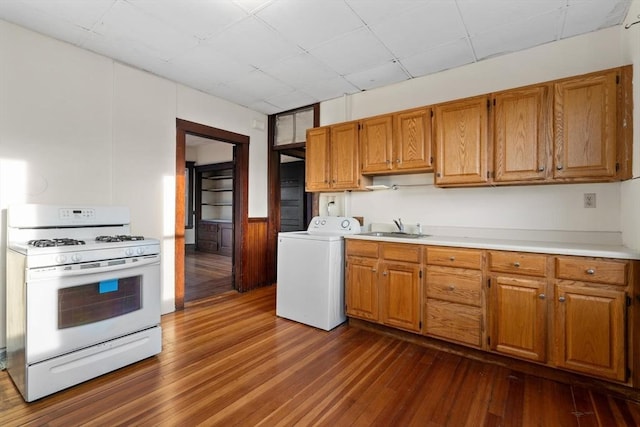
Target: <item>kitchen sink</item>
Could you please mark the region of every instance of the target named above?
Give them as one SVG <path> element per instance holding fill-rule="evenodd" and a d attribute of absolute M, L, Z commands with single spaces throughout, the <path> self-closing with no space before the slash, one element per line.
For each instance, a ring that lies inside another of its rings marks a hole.
<path fill-rule="evenodd" d="M 402 232 L 387 232 L 376 231 L 372 232 L 359 233 L 361 235 L 366 236 L 383 237 L 396 238 L 413 239 L 417 239 L 427 237 L 430 235 L 421 234 L 417 234 Z"/>

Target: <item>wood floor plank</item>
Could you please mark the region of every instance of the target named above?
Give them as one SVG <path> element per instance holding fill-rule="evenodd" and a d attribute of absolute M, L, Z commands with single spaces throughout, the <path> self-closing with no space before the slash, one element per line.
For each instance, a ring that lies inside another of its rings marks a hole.
<path fill-rule="evenodd" d="M 219 426 L 402 426 L 417 425 L 422 427 L 535 425 L 540 426 L 612 426 L 638 425 L 640 410 L 637 403 L 620 399 L 601 391 L 571 386 L 514 372 L 504 367 L 467 359 L 345 324 L 326 332 L 275 316 L 275 287 L 268 287 L 242 294 L 232 292 L 188 303 L 185 310 L 162 316 L 163 350 L 161 354 L 28 404 L 23 401 L 5 371 L 0 373 L 0 426 L 69 426 L 84 425 L 187 426 L 196 425 Z"/>

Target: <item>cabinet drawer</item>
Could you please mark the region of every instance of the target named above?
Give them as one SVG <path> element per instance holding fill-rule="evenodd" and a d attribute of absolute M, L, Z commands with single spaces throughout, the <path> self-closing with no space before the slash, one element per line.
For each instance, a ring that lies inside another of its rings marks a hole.
<path fill-rule="evenodd" d="M 489 269 L 493 271 L 529 275 L 542 277 L 546 276 L 546 264 L 547 258 L 545 255 L 520 253 L 514 252 L 495 252 L 489 252 Z"/>
<path fill-rule="evenodd" d="M 556 277 L 562 279 L 574 280 L 626 286 L 627 270 L 628 263 L 624 261 L 594 259 L 586 258 L 558 257 L 556 260 Z"/>
<path fill-rule="evenodd" d="M 390 260 L 414 263 L 420 263 L 422 246 L 418 245 L 406 244 L 393 244 L 385 243 L 381 245 L 382 258 L 386 260 Z"/>
<path fill-rule="evenodd" d="M 427 299 L 426 305 L 425 334 L 474 346 L 481 347 L 482 343 L 482 312 L 480 308 L 443 301 L 431 299 Z"/>
<path fill-rule="evenodd" d="M 482 273 L 477 270 L 462 269 L 433 266 L 427 267 L 426 284 L 426 297 L 472 305 L 481 307 L 482 280 Z"/>
<path fill-rule="evenodd" d="M 377 242 L 360 240 L 346 240 L 346 256 L 359 256 L 373 258 L 378 258 L 378 251 L 379 245 Z"/>
<path fill-rule="evenodd" d="M 482 263 L 482 251 L 469 249 L 445 248 L 437 248 L 429 247 L 426 251 L 426 264 L 437 265 L 460 268 L 481 269 Z"/>

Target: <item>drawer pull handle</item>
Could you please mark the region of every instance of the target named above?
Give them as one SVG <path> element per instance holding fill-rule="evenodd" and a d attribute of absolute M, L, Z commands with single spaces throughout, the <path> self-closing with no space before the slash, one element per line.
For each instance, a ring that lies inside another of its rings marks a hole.
<path fill-rule="evenodd" d="M 455 261 L 455 256 L 450 256 L 449 259 L 451 261 Z"/>
<path fill-rule="evenodd" d="M 520 268 L 520 263 L 516 261 L 516 262 L 513 263 L 514 267 L 518 268 L 519 266 Z"/>
<path fill-rule="evenodd" d="M 455 286 L 453 285 L 449 285 L 448 288 L 450 291 L 454 291 L 455 290 Z"/>
<path fill-rule="evenodd" d="M 388 274 L 387 270 L 386 272 L 385 270 L 383 273 L 384 276 L 387 276 Z"/>
<path fill-rule="evenodd" d="M 566 297 L 562 296 L 558 298 L 558 301 L 561 302 L 565 302 L 565 298 Z"/>
<path fill-rule="evenodd" d="M 376 271 L 377 273 L 377 269 L 372 269 L 371 271 L 375 273 Z"/>
<path fill-rule="evenodd" d="M 595 269 L 590 269 L 592 268 L 586 270 L 586 274 L 590 275 L 594 275 L 595 273 Z"/>
<path fill-rule="evenodd" d="M 538 295 L 539 299 L 544 300 L 546 297 L 547 296 L 543 293 L 542 293 Z"/>

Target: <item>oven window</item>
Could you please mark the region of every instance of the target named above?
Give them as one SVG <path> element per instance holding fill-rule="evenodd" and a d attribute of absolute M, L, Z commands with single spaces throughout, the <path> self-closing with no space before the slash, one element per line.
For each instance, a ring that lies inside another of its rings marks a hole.
<path fill-rule="evenodd" d="M 58 290 L 58 328 L 61 329 L 88 324 L 115 317 L 141 309 L 142 299 L 142 275 L 130 277 L 103 281 Z"/>

